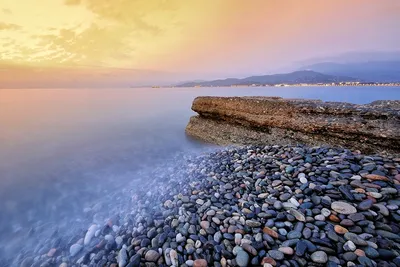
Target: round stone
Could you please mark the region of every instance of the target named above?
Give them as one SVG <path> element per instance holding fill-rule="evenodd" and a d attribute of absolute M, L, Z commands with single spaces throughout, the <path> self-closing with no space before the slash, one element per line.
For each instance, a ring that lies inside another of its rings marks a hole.
<path fill-rule="evenodd" d="M 381 194 L 377 192 L 367 192 L 366 194 L 376 199 L 382 198 L 382 194 Z"/>
<path fill-rule="evenodd" d="M 287 255 L 293 255 L 294 251 L 291 247 L 280 247 L 278 250 Z"/>
<path fill-rule="evenodd" d="M 210 222 L 206 221 L 202 221 L 201 220 L 200 225 L 204 230 L 207 230 L 210 226 Z"/>
<path fill-rule="evenodd" d="M 379 256 L 379 252 L 375 249 L 369 246 L 368 246 L 364 248 L 364 253 L 365 251 L 366 256 L 372 259 L 378 258 Z"/>
<path fill-rule="evenodd" d="M 295 209 L 292 208 L 289 210 L 290 214 L 291 214 L 299 221 L 305 222 L 306 220 L 305 216 L 304 215 L 304 214 L 299 211 Z"/>
<path fill-rule="evenodd" d="M 260 222 L 253 220 L 247 220 L 246 223 L 247 226 L 254 228 L 259 227 L 261 226 L 261 222 Z"/>
<path fill-rule="evenodd" d="M 355 244 L 351 241 L 350 240 L 348 241 L 343 245 L 343 249 L 346 251 L 355 251 L 356 249 L 356 248 Z"/>
<path fill-rule="evenodd" d="M 340 201 L 336 201 L 331 204 L 331 209 L 341 214 L 346 214 L 344 215 L 352 214 L 357 212 L 357 210 L 355 207 L 348 203 Z"/>
<path fill-rule="evenodd" d="M 239 250 L 241 251 L 238 251 L 236 258 L 236 262 L 238 266 L 242 267 L 246 267 L 248 265 L 249 259 L 249 255 L 243 250 Z"/>
<path fill-rule="evenodd" d="M 331 211 L 330 210 L 326 208 L 322 208 L 321 210 L 321 214 L 325 217 L 329 217 L 331 215 Z"/>
<path fill-rule="evenodd" d="M 322 264 L 327 262 L 328 261 L 328 257 L 326 253 L 323 251 L 317 251 L 311 254 L 311 260 L 316 263 L 322 263 Z"/>
<path fill-rule="evenodd" d="M 82 245 L 78 244 L 73 244 L 70 248 L 70 253 L 71 257 L 73 257 L 78 254 L 83 247 Z"/>
<path fill-rule="evenodd" d="M 351 252 L 347 252 L 343 254 L 343 259 L 346 261 L 353 261 L 357 259 L 357 255 L 355 253 Z"/>
<path fill-rule="evenodd" d="M 345 228 L 339 225 L 335 225 L 334 228 L 335 232 L 339 234 L 343 234 L 342 235 L 348 232 L 349 231 Z"/>
<path fill-rule="evenodd" d="M 360 249 L 357 249 L 353 252 L 359 257 L 366 256 L 365 252 L 364 251 Z"/>
<path fill-rule="evenodd" d="M 208 265 L 207 266 L 207 261 L 203 259 L 198 259 L 193 262 L 193 267 L 207 267 Z"/>
<path fill-rule="evenodd" d="M 214 216 L 216 214 L 215 210 L 210 210 L 206 212 L 206 215 L 210 216 Z"/>
<path fill-rule="evenodd" d="M 197 199 L 196 202 L 198 205 L 203 205 L 204 204 L 204 200 L 200 199 Z"/>
<path fill-rule="evenodd" d="M 374 203 L 371 199 L 367 199 L 365 200 L 364 200 L 358 204 L 358 209 L 362 211 L 365 211 L 371 208 Z"/>
<path fill-rule="evenodd" d="M 150 250 L 146 252 L 145 256 L 145 260 L 151 262 L 155 262 L 159 259 L 160 255 L 157 251 L 153 250 Z"/>
<path fill-rule="evenodd" d="M 268 251 L 268 253 L 272 259 L 273 258 L 275 260 L 283 260 L 284 258 L 284 253 L 278 250 L 272 250 Z"/>
<path fill-rule="evenodd" d="M 28 257 L 24 258 L 20 265 L 20 267 L 30 267 L 33 263 L 34 259 L 31 257 Z"/>

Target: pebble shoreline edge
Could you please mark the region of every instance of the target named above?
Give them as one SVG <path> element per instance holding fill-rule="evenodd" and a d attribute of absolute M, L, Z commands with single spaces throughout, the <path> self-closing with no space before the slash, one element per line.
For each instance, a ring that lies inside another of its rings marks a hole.
<path fill-rule="evenodd" d="M 179 167 L 182 177 L 161 184 L 148 191 L 144 190 L 132 195 L 132 213 L 110 219 L 102 225 L 92 224 L 84 235 L 71 240 L 62 247 L 54 247 L 44 254 L 22 256 L 17 266 L 25 267 L 48 266 L 70 267 L 75 266 L 110 266 L 114 267 L 155 266 L 366 266 L 400 266 L 400 159 L 392 156 L 367 156 L 337 147 L 277 146 L 250 146 L 222 149 L 189 161 Z"/>

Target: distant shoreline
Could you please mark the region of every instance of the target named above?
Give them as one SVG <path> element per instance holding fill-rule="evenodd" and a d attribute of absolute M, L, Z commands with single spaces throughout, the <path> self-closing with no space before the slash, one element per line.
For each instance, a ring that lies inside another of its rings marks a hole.
<path fill-rule="evenodd" d="M 252 85 L 248 84 L 239 85 L 213 86 L 200 86 L 202 85 L 194 86 L 149 86 L 152 88 L 203 88 L 222 87 L 220 88 L 226 87 L 224 88 L 233 87 L 308 87 L 312 86 L 339 87 L 343 87 L 350 86 L 354 87 L 373 86 L 396 86 L 400 87 L 400 82 L 395 82 L 397 83 L 338 83 L 316 84 L 277 84 L 273 85 L 255 84 Z"/>

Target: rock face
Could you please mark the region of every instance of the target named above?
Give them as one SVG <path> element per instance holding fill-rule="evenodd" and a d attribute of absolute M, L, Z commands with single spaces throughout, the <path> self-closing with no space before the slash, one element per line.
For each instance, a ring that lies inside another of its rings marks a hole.
<path fill-rule="evenodd" d="M 400 100 L 384 101 L 375 101 L 369 104 L 361 105 L 337 102 L 325 102 L 318 100 L 284 99 L 277 97 L 198 97 L 193 101 L 192 110 L 200 114 L 191 118 L 185 130 L 189 135 L 210 142 L 223 145 L 236 144 L 240 145 L 253 144 L 289 144 L 294 145 L 300 143 L 311 145 L 331 145 L 359 150 L 366 153 L 387 151 L 396 153 L 400 152 Z"/>

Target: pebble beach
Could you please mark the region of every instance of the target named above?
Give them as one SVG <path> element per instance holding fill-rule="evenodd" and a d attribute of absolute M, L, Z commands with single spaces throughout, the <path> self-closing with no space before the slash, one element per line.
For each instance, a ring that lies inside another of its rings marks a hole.
<path fill-rule="evenodd" d="M 163 179 L 136 189 L 131 197 L 130 212 L 118 213 L 100 223 L 96 222 L 88 226 L 87 230 L 65 241 L 53 242 L 51 248 L 36 255 L 31 254 L 21 255 L 17 266 L 58 266 L 62 267 L 83 266 L 197 266 L 400 266 L 400 159 L 392 156 L 364 155 L 350 150 L 325 147 L 283 146 L 247 146 L 227 148 L 183 160 L 180 164 L 165 170 Z"/>

